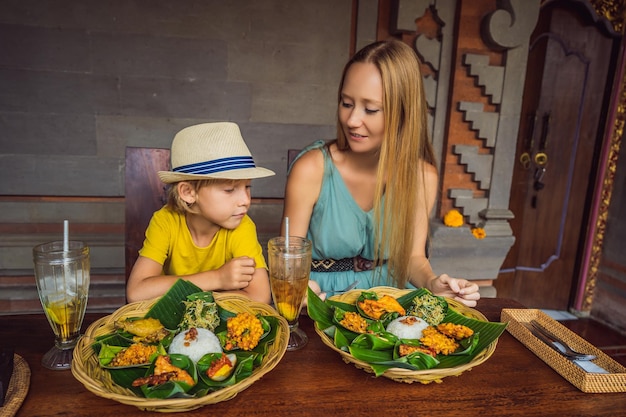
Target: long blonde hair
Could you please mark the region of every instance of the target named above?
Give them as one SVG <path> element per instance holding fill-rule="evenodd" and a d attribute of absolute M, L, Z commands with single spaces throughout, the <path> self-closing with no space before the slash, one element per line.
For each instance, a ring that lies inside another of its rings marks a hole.
<path fill-rule="evenodd" d="M 383 95 L 383 109 L 385 130 L 380 152 L 374 201 L 375 243 L 375 264 L 382 265 L 384 257 L 388 257 L 388 272 L 399 289 L 406 287 L 415 223 L 415 213 L 418 208 L 417 193 L 419 185 L 424 186 L 424 166 L 424 162 L 436 166 L 434 153 L 428 132 L 427 109 L 419 60 L 415 52 L 406 43 L 393 39 L 373 43 L 358 51 L 345 66 L 339 88 L 339 103 L 347 71 L 353 63 L 372 63 L 377 67 L 382 79 Z M 337 144 L 338 150 L 349 150 L 349 145 L 340 123 L 338 123 Z M 428 222 L 427 202 L 423 199 L 423 214 Z"/>

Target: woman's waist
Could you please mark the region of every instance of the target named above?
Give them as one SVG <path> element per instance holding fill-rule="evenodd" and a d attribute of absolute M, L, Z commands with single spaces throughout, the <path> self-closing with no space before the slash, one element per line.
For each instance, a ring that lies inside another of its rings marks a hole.
<path fill-rule="evenodd" d="M 377 266 L 383 265 L 388 261 L 384 260 L 377 265 L 375 261 L 358 255 L 357 256 L 338 259 L 334 259 L 330 258 L 317 260 L 312 260 L 311 265 L 311 271 L 316 272 L 333 272 L 352 271 L 356 272 L 369 271 L 373 269 Z"/>

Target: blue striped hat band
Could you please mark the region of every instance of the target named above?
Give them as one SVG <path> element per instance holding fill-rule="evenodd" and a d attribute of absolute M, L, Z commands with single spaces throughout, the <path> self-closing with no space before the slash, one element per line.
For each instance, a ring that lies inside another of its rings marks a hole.
<path fill-rule="evenodd" d="M 255 168 L 256 166 L 251 156 L 235 156 L 191 164 L 178 167 L 171 169 L 175 172 L 198 175 L 203 175 L 226 171 L 230 171 L 249 168 Z"/>

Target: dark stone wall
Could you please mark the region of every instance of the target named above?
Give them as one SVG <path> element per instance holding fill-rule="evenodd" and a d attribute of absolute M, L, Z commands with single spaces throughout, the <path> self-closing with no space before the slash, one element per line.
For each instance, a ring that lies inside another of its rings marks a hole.
<path fill-rule="evenodd" d="M 124 302 L 124 197 L 125 147 L 169 147 L 176 132 L 189 125 L 214 121 L 237 121 L 257 164 L 275 171 L 277 176 L 253 181 L 252 197 L 269 203 L 252 207 L 250 214 L 260 227 L 261 241 L 278 232 L 289 149 L 299 149 L 319 138 L 329 139 L 335 136 L 336 93 L 341 71 L 349 56 L 352 15 L 352 0 L 110 0 L 2 0 L 0 10 L 0 311 L 40 311 L 34 285 L 31 250 L 37 244 L 62 238 L 62 220 L 70 220 L 70 238 L 86 242 L 91 249 L 92 282 L 89 309 L 112 309 Z"/>
<path fill-rule="evenodd" d="M 254 182 L 254 197 L 282 197 L 288 148 L 299 148 L 316 139 L 333 137 L 336 90 L 341 69 L 348 56 L 352 1 L 266 1 L 244 0 L 233 2 L 191 0 L 101 1 L 89 0 L 23 1 L 7 0 L 0 3 L 0 195 L 123 196 L 124 146 L 168 147 L 175 133 L 185 126 L 201 122 L 226 120 L 238 122 L 258 165 L 275 170 L 278 176 Z"/>

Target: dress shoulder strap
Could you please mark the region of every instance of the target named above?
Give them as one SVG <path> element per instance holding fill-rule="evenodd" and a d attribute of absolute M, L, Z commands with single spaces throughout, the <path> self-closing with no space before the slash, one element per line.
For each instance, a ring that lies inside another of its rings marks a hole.
<path fill-rule="evenodd" d="M 290 164 L 287 173 L 288 175 L 293 165 L 301 156 L 310 151 L 316 149 L 321 149 L 326 161 L 328 154 L 327 150 L 325 146 L 327 141 L 322 140 L 318 140 L 303 148 Z"/>

